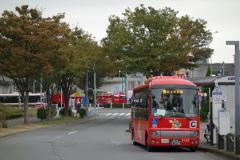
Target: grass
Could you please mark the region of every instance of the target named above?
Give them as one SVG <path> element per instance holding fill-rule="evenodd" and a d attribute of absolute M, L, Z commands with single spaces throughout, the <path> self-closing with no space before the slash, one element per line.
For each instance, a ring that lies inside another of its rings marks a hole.
<path fill-rule="evenodd" d="M 38 122 L 37 124 L 44 125 L 55 125 L 62 124 L 73 121 L 74 120 L 79 120 L 79 117 L 63 116 L 65 117 L 61 117 L 59 118 L 53 119 L 49 121 L 46 120 Z"/>
<path fill-rule="evenodd" d="M 37 108 L 29 107 L 28 110 L 28 116 L 32 117 L 37 115 Z"/>

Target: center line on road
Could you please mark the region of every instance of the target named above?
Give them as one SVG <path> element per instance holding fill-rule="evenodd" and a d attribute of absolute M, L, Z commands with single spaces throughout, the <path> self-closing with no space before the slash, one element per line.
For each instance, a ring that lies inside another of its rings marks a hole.
<path fill-rule="evenodd" d="M 69 135 L 80 132 L 78 131 L 74 131 L 67 133 Z"/>

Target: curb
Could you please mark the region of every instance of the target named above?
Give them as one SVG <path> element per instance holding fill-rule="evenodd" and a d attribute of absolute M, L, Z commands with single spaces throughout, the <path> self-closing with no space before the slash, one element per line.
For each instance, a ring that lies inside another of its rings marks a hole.
<path fill-rule="evenodd" d="M 218 154 L 226 158 L 230 158 L 234 160 L 240 160 L 240 156 L 233 154 L 235 153 L 230 152 L 226 152 L 222 150 L 214 149 L 216 148 L 212 148 L 202 147 L 200 146 L 196 149 L 200 151 L 209 152 L 214 154 Z"/>

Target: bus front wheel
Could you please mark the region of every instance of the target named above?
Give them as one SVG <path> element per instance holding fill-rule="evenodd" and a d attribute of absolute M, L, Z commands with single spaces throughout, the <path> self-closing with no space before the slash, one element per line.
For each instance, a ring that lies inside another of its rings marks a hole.
<path fill-rule="evenodd" d="M 152 152 L 152 148 L 153 147 L 149 146 L 148 141 L 148 136 L 146 134 L 145 139 L 145 147 L 148 152 Z"/>
<path fill-rule="evenodd" d="M 197 151 L 196 150 L 196 147 L 190 147 L 190 151 L 193 152 Z"/>

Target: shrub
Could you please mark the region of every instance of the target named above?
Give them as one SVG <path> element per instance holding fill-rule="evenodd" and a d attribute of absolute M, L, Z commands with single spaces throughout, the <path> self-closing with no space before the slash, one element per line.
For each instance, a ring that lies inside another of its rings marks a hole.
<path fill-rule="evenodd" d="M 9 106 L 0 105 L 0 112 L 4 112 L 6 116 L 6 119 L 14 119 L 19 118 L 23 116 L 23 111 L 22 109 L 17 107 Z"/>
<path fill-rule="evenodd" d="M 55 115 L 56 117 L 57 112 L 54 106 L 51 106 L 50 109 L 50 119 L 52 119 Z M 49 116 L 48 113 L 49 115 L 48 110 L 47 108 L 47 112 L 46 110 L 47 113 L 47 116 Z"/>
<path fill-rule="evenodd" d="M 82 108 L 81 107 L 78 111 L 80 118 L 83 118 L 86 114 L 86 109 Z"/>
<path fill-rule="evenodd" d="M 73 116 L 73 114 L 71 108 L 69 108 L 63 107 L 65 108 L 61 108 L 59 112 L 59 113 L 61 116 L 65 116 L 67 112 L 67 116 Z"/>
<path fill-rule="evenodd" d="M 42 121 L 47 118 L 47 110 L 45 108 L 41 107 L 42 108 L 38 108 L 37 111 L 37 118 L 42 120 Z"/>

